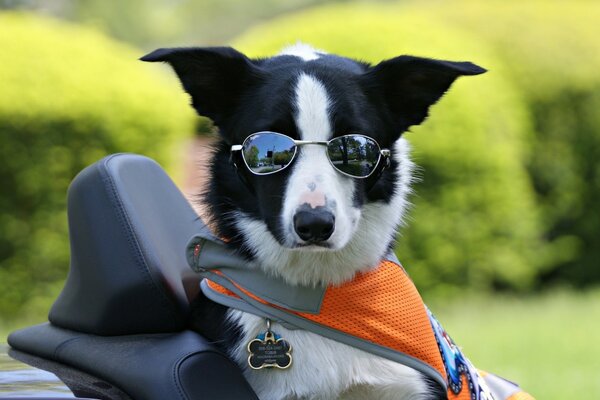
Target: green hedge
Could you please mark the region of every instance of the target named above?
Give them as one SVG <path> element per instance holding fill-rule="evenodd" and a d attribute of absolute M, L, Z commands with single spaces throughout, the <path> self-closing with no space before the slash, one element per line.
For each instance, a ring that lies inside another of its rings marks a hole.
<path fill-rule="evenodd" d="M 71 179 L 85 166 L 110 153 L 124 151 L 142 153 L 154 158 L 169 168 L 173 166 L 175 146 L 185 137 L 193 133 L 194 117 L 186 98 L 173 79 L 136 60 L 143 52 L 117 43 L 92 30 L 29 15 L 8 13 L 0 15 L 0 48 L 2 53 L 0 69 L 0 191 L 0 316 L 9 318 L 32 309 L 47 311 L 47 301 L 55 296 L 65 278 L 69 260 L 66 214 L 66 190 Z"/>
<path fill-rule="evenodd" d="M 284 45 L 300 40 L 327 51 L 374 62 L 401 54 L 408 54 L 455 60 L 471 60 L 491 70 L 487 75 L 459 79 L 445 98 L 433 108 L 429 120 L 406 135 L 414 147 L 414 159 L 421 168 L 422 182 L 416 184 L 416 195 L 408 226 L 402 230 L 397 254 L 407 267 L 418 286 L 430 292 L 447 293 L 466 287 L 485 289 L 498 286 L 522 289 L 531 287 L 537 274 L 549 264 L 551 249 L 540 239 L 543 234 L 535 206 L 533 189 L 523 165 L 528 156 L 526 151 L 531 129 L 529 115 L 524 103 L 507 77 L 506 68 L 492 52 L 488 45 L 457 29 L 434 19 L 431 14 L 407 13 L 397 6 L 355 4 L 322 7 L 281 18 L 252 29 L 232 44 L 253 57 L 274 54 Z"/>
<path fill-rule="evenodd" d="M 537 201 L 542 208 L 547 237 L 560 248 L 545 276 L 550 280 L 570 282 L 581 285 L 600 284 L 600 44 L 600 3 L 593 1 L 495 1 L 465 1 L 442 7 L 437 3 L 425 9 L 450 23 L 469 30 L 473 35 L 484 38 L 505 60 L 512 79 L 524 93 L 534 119 L 534 135 L 527 167 L 536 189 Z M 409 12 L 423 9 L 423 2 L 405 9 Z"/>

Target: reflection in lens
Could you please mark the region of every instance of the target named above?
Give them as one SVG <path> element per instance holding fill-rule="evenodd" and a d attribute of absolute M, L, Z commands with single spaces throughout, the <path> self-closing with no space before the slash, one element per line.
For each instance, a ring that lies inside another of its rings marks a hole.
<path fill-rule="evenodd" d="M 272 133 L 258 133 L 248 137 L 244 143 L 243 148 L 244 159 L 249 169 L 256 174 L 266 174 L 277 171 L 284 168 L 290 163 L 294 156 L 296 147 L 292 139 L 280 134 Z"/>
<path fill-rule="evenodd" d="M 328 145 L 328 154 L 335 168 L 346 174 L 356 177 L 367 177 L 373 170 L 376 166 L 380 156 L 380 150 L 378 145 L 374 140 L 364 136 L 358 135 L 347 135 L 331 140 Z"/>

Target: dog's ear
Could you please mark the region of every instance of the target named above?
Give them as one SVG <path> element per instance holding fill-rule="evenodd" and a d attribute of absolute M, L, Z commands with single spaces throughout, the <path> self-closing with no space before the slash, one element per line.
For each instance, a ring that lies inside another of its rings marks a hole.
<path fill-rule="evenodd" d="M 437 102 L 459 76 L 464 75 L 477 75 L 486 72 L 486 70 L 470 62 L 454 62 L 407 56 L 400 56 L 382 62 L 368 69 L 361 78 L 361 82 L 367 94 L 383 101 L 389 112 L 389 116 L 398 129 L 398 133 L 402 133 L 411 126 L 420 124 L 427 117 L 430 106 Z"/>
<path fill-rule="evenodd" d="M 178 76 L 185 90 L 192 97 L 192 105 L 200 115 L 210 117 L 218 126 L 234 110 L 242 93 L 249 83 L 251 78 L 258 73 L 257 69 L 245 55 L 230 47 L 207 47 L 205 48 L 164 48 L 158 49 L 140 58 L 140 60 L 151 62 L 166 62 L 170 64 Z"/>

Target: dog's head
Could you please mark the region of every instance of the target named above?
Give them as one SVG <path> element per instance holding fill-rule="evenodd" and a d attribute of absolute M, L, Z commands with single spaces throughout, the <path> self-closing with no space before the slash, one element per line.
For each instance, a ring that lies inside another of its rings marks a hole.
<path fill-rule="evenodd" d="M 174 68 L 198 113 L 213 119 L 222 135 L 211 163 L 211 180 L 206 199 L 221 235 L 267 270 L 283 277 L 291 283 L 311 284 L 340 282 L 350 278 L 358 271 L 374 266 L 390 248 L 406 208 L 412 169 L 408 145 L 401 135 L 411 126 L 420 124 L 427 116 L 429 107 L 436 102 L 459 76 L 482 74 L 485 70 L 469 62 L 450 62 L 402 55 L 382 62 L 375 66 L 315 50 L 305 45 L 296 45 L 271 58 L 252 60 L 230 47 L 158 49 L 141 60 L 167 62 Z M 245 164 L 235 166 L 231 159 L 231 146 L 241 145 L 249 135 L 263 131 L 278 132 L 297 140 L 322 141 L 349 134 L 361 134 L 374 139 L 382 149 L 390 149 L 390 165 L 371 179 L 356 179 L 343 174 L 334 168 L 323 146 L 309 145 L 298 146 L 294 161 L 282 171 L 263 176 L 253 175 Z"/>

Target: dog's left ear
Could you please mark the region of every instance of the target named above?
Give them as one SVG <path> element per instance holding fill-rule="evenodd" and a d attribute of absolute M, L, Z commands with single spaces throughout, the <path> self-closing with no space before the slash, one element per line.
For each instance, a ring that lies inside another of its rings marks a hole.
<path fill-rule="evenodd" d="M 470 62 L 454 62 L 407 56 L 401 56 L 381 62 L 370 69 L 360 78 L 367 95 L 383 101 L 389 113 L 389 117 L 397 127 L 399 135 L 411 126 L 420 124 L 427 117 L 429 108 L 437 102 L 459 76 L 466 75 L 477 75 L 486 72 L 486 70 Z"/>
<path fill-rule="evenodd" d="M 230 47 L 192 47 L 188 48 L 166 48 L 158 49 L 140 58 L 141 61 L 156 62 L 166 62 L 170 64 L 178 76 L 185 90 L 192 97 L 192 105 L 200 115 L 210 117 L 219 127 L 233 111 L 234 113 L 240 97 L 254 75 L 258 75 L 258 68 L 245 55 Z"/>

